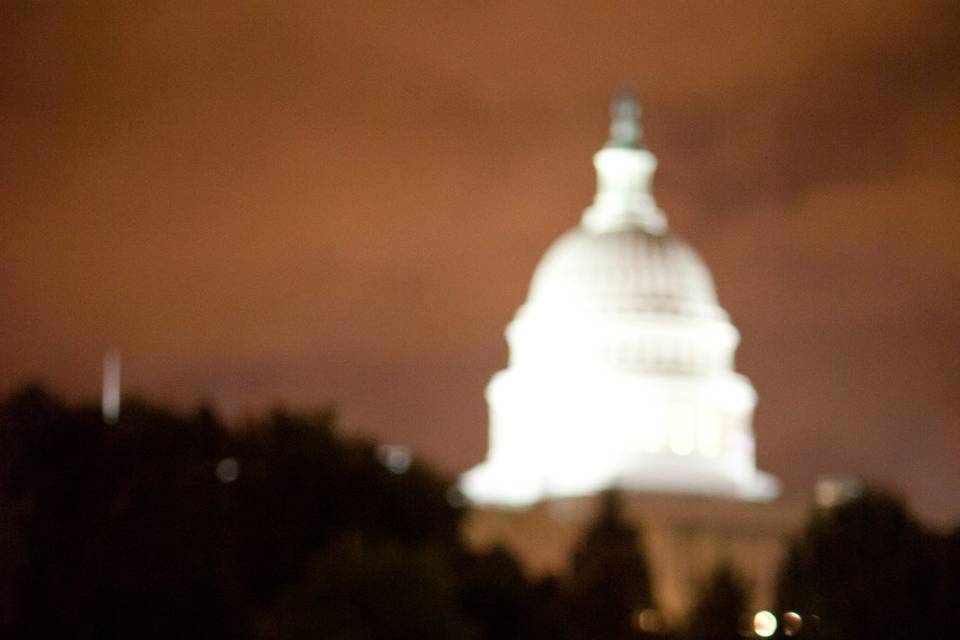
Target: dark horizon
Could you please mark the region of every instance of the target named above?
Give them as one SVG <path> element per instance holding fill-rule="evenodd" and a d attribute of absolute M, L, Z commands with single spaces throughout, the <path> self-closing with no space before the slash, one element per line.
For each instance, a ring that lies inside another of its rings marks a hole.
<path fill-rule="evenodd" d="M 960 297 L 960 225 L 955 209 L 960 197 L 960 9 L 946 2 L 835 2 L 798 6 L 740 3 L 730 6 L 617 3 L 561 7 L 546 2 L 494 9 L 353 4 L 347 7 L 210 5 L 180 8 L 5 4 L 0 8 L 0 142 L 7 151 L 0 159 L 0 393 L 37 377 L 70 397 L 97 397 L 103 351 L 116 347 L 124 356 L 124 388 L 185 407 L 207 399 L 231 416 L 281 403 L 297 407 L 336 406 L 347 428 L 404 445 L 451 473 L 480 461 L 486 444 L 485 383 L 507 360 L 502 331 L 523 299 L 537 260 L 563 230 L 575 224 L 594 191 L 591 155 L 605 140 L 608 103 L 617 85 L 631 84 L 642 101 L 646 144 L 660 159 L 653 189 L 674 231 L 690 240 L 713 272 L 721 302 L 742 334 L 737 364 L 760 394 L 755 426 L 760 467 L 782 478 L 789 493 L 805 492 L 821 473 L 853 473 L 902 493 L 927 520 L 952 522 L 960 518 L 960 476 L 953 473 L 960 450 Z"/>

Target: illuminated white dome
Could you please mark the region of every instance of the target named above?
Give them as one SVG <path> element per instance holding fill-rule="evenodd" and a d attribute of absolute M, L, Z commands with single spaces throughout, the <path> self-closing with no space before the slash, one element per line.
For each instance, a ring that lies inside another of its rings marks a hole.
<path fill-rule="evenodd" d="M 636 227 L 597 233 L 577 227 L 562 235 L 548 250 L 535 271 L 527 304 L 566 306 L 572 311 L 597 314 L 616 313 L 664 313 L 687 317 L 727 317 L 718 305 L 710 273 L 693 249 L 683 240 L 669 234 L 654 234 Z"/>
<path fill-rule="evenodd" d="M 563 234 L 548 250 L 534 274 L 528 299 L 507 331 L 511 349 L 511 366 L 535 365 L 577 352 L 578 362 L 592 361 L 600 367 L 671 373 L 730 369 L 738 337 L 725 312 L 718 306 L 710 274 L 696 253 L 684 241 L 667 234 L 656 234 L 634 227 L 598 232 L 578 227 Z M 655 327 L 662 325 L 669 329 L 669 337 Z"/>
<path fill-rule="evenodd" d="M 657 163 L 653 155 L 636 144 L 639 134 L 633 101 L 618 101 L 609 144 L 595 155 L 599 192 L 578 226 L 563 234 L 547 251 L 535 272 L 527 300 L 508 327 L 510 366 L 494 376 L 486 392 L 491 414 L 488 460 L 463 476 L 460 487 L 473 502 L 522 505 L 547 497 L 582 495 L 613 487 L 730 496 L 757 499 L 776 495 L 776 480 L 756 470 L 751 419 L 757 396 L 749 382 L 733 370 L 738 333 L 717 301 L 709 271 L 689 244 L 668 233 L 666 220 L 648 189 Z"/>

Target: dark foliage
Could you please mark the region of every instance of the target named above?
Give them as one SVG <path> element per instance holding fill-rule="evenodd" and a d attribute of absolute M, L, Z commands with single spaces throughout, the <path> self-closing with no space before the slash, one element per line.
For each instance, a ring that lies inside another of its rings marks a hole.
<path fill-rule="evenodd" d="M 655 608 L 648 564 L 641 547 L 641 532 L 624 518 L 621 511 L 619 494 L 613 491 L 604 494 L 598 515 L 574 550 L 571 563 L 567 613 L 570 637 L 576 640 L 592 640 L 600 637 L 609 640 L 633 640 L 644 637 L 637 624 L 637 617 L 642 610 Z"/>
<path fill-rule="evenodd" d="M 435 548 L 403 545 L 394 542 L 374 541 L 355 533 L 334 541 L 327 547 L 316 551 L 311 557 L 306 575 L 282 593 L 275 607 L 261 621 L 263 637 L 287 640 L 312 640 L 318 638 L 341 638 L 345 640 L 410 639 L 465 640 L 477 637 L 457 606 L 457 585 L 450 568 Z"/>
<path fill-rule="evenodd" d="M 950 623 L 960 610 L 960 526 L 949 535 L 945 537 L 939 548 L 938 559 L 941 568 L 939 580 L 937 584 L 934 606 L 935 630 L 931 637 L 940 640 L 945 640 L 956 637 L 956 628 Z"/>
<path fill-rule="evenodd" d="M 804 637 L 882 640 L 893 640 L 937 637 L 944 619 L 937 620 L 934 595 L 944 566 L 936 559 L 939 540 L 914 522 L 900 501 L 881 493 L 867 493 L 862 497 L 834 508 L 815 511 L 803 535 L 789 551 L 780 574 L 778 597 L 780 611 L 797 611 L 806 621 L 803 631 Z"/>
<path fill-rule="evenodd" d="M 330 587 L 330 576 L 339 576 L 334 589 L 386 588 L 390 582 L 403 591 L 405 617 L 396 619 L 421 637 L 473 638 L 456 602 L 459 586 L 451 580 L 453 559 L 464 554 L 458 532 L 460 512 L 446 503 L 446 482 L 416 463 L 404 475 L 390 473 L 378 460 L 371 444 L 335 436 L 330 413 L 306 416 L 276 412 L 241 429 L 229 430 L 207 409 L 188 417 L 137 401 L 127 403 L 119 423 L 107 426 L 92 407 L 72 408 L 35 386 L 14 394 L 0 405 L 0 612 L 0 633 L 3 637 L 140 638 L 204 637 L 251 638 L 290 628 L 288 619 L 275 619 Z M 371 608 L 379 595 L 373 589 L 366 604 L 359 602 L 353 618 L 367 625 L 355 629 L 339 628 L 319 637 L 405 637 L 378 627 L 391 611 Z M 342 552 L 347 534 L 364 553 L 353 556 Z M 340 579 L 356 568 L 352 587 Z M 412 605 L 421 593 L 420 612 Z"/>
<path fill-rule="evenodd" d="M 743 616 L 748 614 L 748 597 L 746 588 L 742 581 L 728 564 L 720 564 L 702 589 L 691 613 L 686 635 L 687 640 L 740 640 Z"/>
<path fill-rule="evenodd" d="M 461 582 L 461 601 L 466 612 L 475 620 L 479 621 L 482 637 L 499 640 L 558 640 L 566 637 L 567 630 L 562 618 L 563 611 L 560 588 L 555 579 L 549 578 L 539 581 L 532 581 L 524 575 L 515 557 L 504 548 L 498 546 L 484 554 L 466 554 L 459 564 L 463 578 Z"/>
<path fill-rule="evenodd" d="M 259 639 L 300 638 L 500 640 L 639 640 L 638 612 L 655 608 L 640 532 L 622 517 L 617 495 L 607 494 L 597 517 L 574 550 L 565 580 L 529 580 L 510 553 L 499 548 L 481 554 L 467 549 L 460 536 L 461 510 L 448 504 L 448 482 L 418 463 L 398 475 L 381 464 L 373 444 L 337 435 L 331 412 L 306 415 L 276 411 L 239 428 L 227 428 L 209 408 L 183 415 L 140 401 L 128 401 L 118 424 L 105 424 L 94 407 L 70 406 L 38 387 L 27 387 L 0 402 L 0 638 L 144 639 L 203 638 Z M 943 540 L 919 529 L 896 500 L 872 494 L 830 511 L 817 512 L 784 563 L 779 592 L 781 608 L 821 616 L 821 626 L 804 624 L 803 637 L 894 639 L 953 637 L 949 621 L 960 605 L 960 531 Z M 704 592 L 690 628 L 691 638 L 726 638 L 744 597 L 733 575 L 721 571 Z"/>

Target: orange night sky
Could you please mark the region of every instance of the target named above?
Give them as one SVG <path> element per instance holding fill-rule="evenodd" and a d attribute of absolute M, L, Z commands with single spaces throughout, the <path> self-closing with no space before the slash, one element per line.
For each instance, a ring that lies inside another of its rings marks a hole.
<path fill-rule="evenodd" d="M 185 407 L 207 398 L 231 416 L 281 402 L 304 408 L 335 403 L 346 429 L 405 444 L 448 471 L 460 471 L 482 458 L 487 427 L 482 387 L 507 358 L 502 330 L 520 303 L 539 255 L 562 230 L 574 224 L 594 193 L 591 154 L 605 141 L 608 101 L 618 83 L 632 84 L 643 102 L 646 142 L 661 160 L 654 188 L 674 230 L 690 239 L 712 269 L 722 303 L 743 334 L 738 365 L 760 392 L 756 427 L 760 464 L 800 492 L 824 471 L 857 473 L 907 495 L 923 515 L 960 518 L 960 5 L 950 2 L 840 0 L 833 2 L 704 2 L 340 3 L 2 3 L 0 22 L 0 391 L 38 377 L 73 398 L 95 396 L 105 348 L 123 351 L 125 387 Z"/>

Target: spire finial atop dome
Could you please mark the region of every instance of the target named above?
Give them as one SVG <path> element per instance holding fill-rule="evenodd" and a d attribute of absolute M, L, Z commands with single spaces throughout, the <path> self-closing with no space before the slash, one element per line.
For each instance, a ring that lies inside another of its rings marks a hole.
<path fill-rule="evenodd" d="M 583 213 L 582 224 L 591 231 L 600 232 L 633 227 L 655 234 L 664 234 L 667 229 L 667 222 L 662 212 L 657 207 L 651 191 L 651 182 L 657 163 L 655 156 L 640 144 L 642 130 L 638 121 L 640 107 L 632 94 L 621 89 L 617 94 L 612 105 L 612 120 L 609 139 L 603 148 L 594 155 L 594 162 L 598 179 L 598 188 L 593 204 Z"/>
<path fill-rule="evenodd" d="M 611 106 L 611 116 L 610 137 L 605 147 L 611 148 L 638 148 L 642 131 L 638 120 L 641 108 L 631 91 L 621 87 L 615 96 Z"/>

